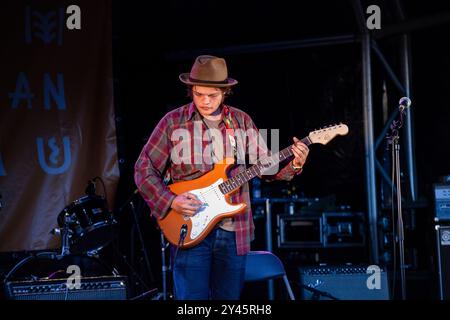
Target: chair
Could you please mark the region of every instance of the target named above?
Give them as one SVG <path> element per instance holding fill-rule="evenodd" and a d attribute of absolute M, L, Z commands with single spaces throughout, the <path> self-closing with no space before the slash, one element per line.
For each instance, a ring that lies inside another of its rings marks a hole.
<path fill-rule="evenodd" d="M 251 251 L 247 254 L 245 276 L 245 281 L 248 282 L 267 280 L 278 278 L 283 278 L 283 280 L 291 300 L 295 300 L 295 298 L 287 277 L 283 264 L 279 258 L 271 252 L 267 251 Z"/>

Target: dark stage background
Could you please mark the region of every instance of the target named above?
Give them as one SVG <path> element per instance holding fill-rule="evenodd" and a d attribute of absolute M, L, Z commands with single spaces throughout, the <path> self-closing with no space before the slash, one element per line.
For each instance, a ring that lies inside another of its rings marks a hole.
<path fill-rule="evenodd" d="M 362 212 L 366 219 L 364 230 L 367 239 L 362 247 L 316 249 L 306 248 L 278 248 L 274 237 L 274 250 L 286 263 L 292 281 L 297 282 L 298 268 L 319 263 L 346 264 L 371 264 L 370 240 L 367 223 L 367 200 L 365 172 L 362 70 L 360 32 L 352 1 L 241 1 L 231 0 L 226 2 L 169 0 L 163 3 L 145 2 L 113 1 L 113 32 L 112 36 L 113 54 L 114 94 L 120 179 L 114 213 L 120 225 L 117 240 L 101 253 L 107 261 L 132 278 L 132 293 L 136 295 L 154 288 L 162 289 L 160 235 L 147 207 L 135 192 L 132 167 L 154 127 L 166 112 L 188 102 L 184 86 L 178 79 L 179 73 L 188 72 L 197 54 L 211 54 L 226 58 L 230 77 L 239 81 L 227 103 L 248 112 L 259 128 L 280 129 L 280 148 L 290 144 L 294 135 L 300 138 L 319 127 L 342 122 L 351 130 L 347 136 L 336 138 L 327 145 L 312 145 L 308 162 L 302 174 L 291 182 L 262 183 L 262 196 L 282 198 L 293 195 L 300 197 L 324 199 L 323 209 L 341 212 Z M 409 25 L 411 48 L 411 100 L 419 201 L 409 204 L 408 183 L 404 153 L 402 157 L 406 223 L 406 249 L 408 292 L 409 298 L 438 299 L 438 290 L 434 211 L 433 184 L 450 174 L 448 151 L 450 112 L 448 93 L 450 86 L 450 49 L 447 45 L 450 27 L 450 4 L 439 1 L 416 2 L 401 1 L 407 22 L 416 22 Z M 378 59 L 372 53 L 372 73 L 374 136 L 378 137 L 387 119 L 398 106 L 398 101 L 404 94 L 398 90 Z M 380 222 L 379 231 L 380 263 L 390 268 L 393 262 L 392 251 L 389 190 L 377 171 L 377 201 Z M 400 32 L 393 32 L 377 39 L 375 31 L 374 38 L 396 75 L 401 76 Z M 363 9 L 374 3 L 381 7 L 381 32 L 399 24 L 402 20 L 396 9 L 396 1 L 361 1 Z M 354 34 L 349 43 L 315 46 L 295 47 L 295 41 Z M 255 212 L 256 236 L 252 249 L 265 249 L 264 217 Z M 377 158 L 389 170 L 390 159 L 384 142 L 377 152 Z M 265 291 L 256 286 L 247 288 L 245 297 L 262 295 Z M 419 20 L 439 14 L 442 19 Z M 6 263 L 10 266 L 21 254 L 17 254 Z M 293 41 L 281 49 L 280 42 Z M 135 212 L 129 205 L 130 199 L 135 204 Z M 139 238 L 139 228 L 142 232 L 143 242 Z M 286 213 L 281 206 L 277 213 Z M 148 253 L 147 264 L 143 249 Z"/>

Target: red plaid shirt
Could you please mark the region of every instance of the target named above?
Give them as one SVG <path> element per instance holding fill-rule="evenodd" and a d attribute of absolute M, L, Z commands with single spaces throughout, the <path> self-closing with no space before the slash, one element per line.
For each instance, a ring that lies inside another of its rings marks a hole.
<path fill-rule="evenodd" d="M 199 177 L 213 169 L 211 154 L 205 151 L 212 141 L 203 140 L 203 134 L 207 129 L 201 118 L 194 104 L 190 103 L 174 110 L 164 116 L 154 130 L 136 162 L 134 178 L 139 191 L 151 209 L 152 215 L 159 219 L 167 214 L 176 195 L 170 191 L 163 180 L 168 169 L 172 182 L 195 179 Z M 232 198 L 232 202 L 237 203 L 246 202 L 247 210 L 239 215 L 234 216 L 237 251 L 238 255 L 246 254 L 250 249 L 250 243 L 254 236 L 254 229 L 248 183 L 245 183 Z M 192 153 L 183 156 L 190 157 L 189 161 L 172 161 L 171 154 L 178 141 L 171 139 L 175 129 L 185 129 L 190 135 L 191 139 Z M 235 129 L 254 129 L 257 133 L 257 128 L 248 114 L 236 108 L 227 107 Z M 248 136 L 241 139 L 236 135 L 238 154 L 243 151 L 248 155 L 250 147 L 255 144 L 264 152 L 267 150 L 265 145 L 257 144 L 257 139 L 253 136 Z M 275 175 L 262 177 L 266 180 L 291 180 L 296 174 L 289 163 Z M 229 144 L 230 140 L 227 135 L 227 129 L 223 121 L 218 125 L 225 143 L 224 150 L 234 150 Z M 237 163 L 228 174 L 232 176 L 245 169 L 246 165 Z M 201 135 L 194 131 L 202 128 Z"/>

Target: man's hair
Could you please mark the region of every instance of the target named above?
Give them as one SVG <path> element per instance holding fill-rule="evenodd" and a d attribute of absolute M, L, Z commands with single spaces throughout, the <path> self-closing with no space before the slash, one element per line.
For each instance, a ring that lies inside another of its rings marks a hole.
<path fill-rule="evenodd" d="M 222 92 L 224 96 L 224 98 L 232 94 L 232 88 L 230 87 L 218 87 Z M 187 95 L 189 98 L 193 98 L 192 90 L 194 86 L 195 85 L 187 85 L 186 89 L 187 91 Z"/>

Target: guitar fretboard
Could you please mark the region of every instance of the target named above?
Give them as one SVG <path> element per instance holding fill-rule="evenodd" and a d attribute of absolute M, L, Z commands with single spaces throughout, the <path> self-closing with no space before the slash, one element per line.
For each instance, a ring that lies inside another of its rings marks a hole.
<path fill-rule="evenodd" d="M 292 148 L 291 150 L 292 145 L 272 155 L 259 160 L 256 164 L 248 168 L 242 172 L 227 180 L 222 183 L 218 186 L 220 190 L 223 194 L 229 193 L 239 188 L 244 184 L 254 178 L 261 175 L 266 170 L 278 164 L 293 155 Z M 300 140 L 307 145 L 311 145 L 311 140 L 307 137 Z"/>

